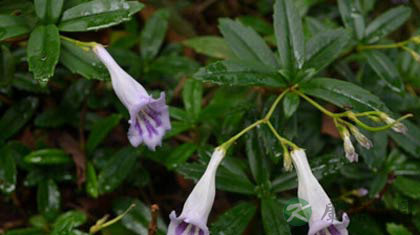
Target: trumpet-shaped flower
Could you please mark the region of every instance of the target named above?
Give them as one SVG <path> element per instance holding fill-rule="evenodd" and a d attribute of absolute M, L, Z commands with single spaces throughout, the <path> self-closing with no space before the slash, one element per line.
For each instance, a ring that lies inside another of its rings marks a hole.
<path fill-rule="evenodd" d="M 209 231 L 206 224 L 210 212 L 212 208 L 215 196 L 215 183 L 216 171 L 225 154 L 225 150 L 221 148 L 217 148 L 212 155 L 211 159 L 204 174 L 197 183 L 185 202 L 181 215 L 178 218 L 174 210 L 170 215 L 171 222 L 169 226 L 167 235 L 208 235 Z"/>
<path fill-rule="evenodd" d="M 121 68 L 103 46 L 98 43 L 93 49 L 94 52 L 100 60 L 106 67 L 110 74 L 113 89 L 120 100 L 128 110 L 130 115 L 128 137 L 131 144 L 136 147 L 143 142 L 153 151 L 157 145 L 160 145 L 165 132 L 171 128 L 169 117 L 168 108 L 165 102 L 165 96 L 164 92 L 161 93 L 160 98 L 155 99 L 150 96 L 141 84 L 134 79 Z"/>
<path fill-rule="evenodd" d="M 350 134 L 347 128 L 344 126 L 339 125 L 338 127 L 339 133 L 342 139 L 343 139 L 345 155 L 347 159 L 351 162 L 357 162 L 358 160 L 358 154 L 357 154 L 353 145 L 351 141 Z"/>
<path fill-rule="evenodd" d="M 380 116 L 381 120 L 385 122 L 386 124 L 390 124 L 394 123 L 392 127 L 392 129 L 396 132 L 403 134 L 406 134 L 407 132 L 407 128 L 403 123 L 399 122 L 396 122 L 395 124 L 395 120 L 386 114 L 385 113 L 381 113 Z"/>
<path fill-rule="evenodd" d="M 309 222 L 309 228 L 308 235 L 324 235 L 328 234 L 335 235 L 348 235 L 347 227 L 349 223 L 349 217 L 344 213 L 342 218 L 342 222 L 338 221 L 335 214 L 335 210 L 328 196 L 313 174 L 310 167 L 305 153 L 303 149 L 292 150 L 291 156 L 298 176 L 298 197 L 307 201 L 311 207 L 312 213 Z"/>
<path fill-rule="evenodd" d="M 364 135 L 359 131 L 357 127 L 353 126 L 349 126 L 351 132 L 359 144 L 363 147 L 367 149 L 369 149 L 374 146 L 373 145 L 371 141 Z"/>

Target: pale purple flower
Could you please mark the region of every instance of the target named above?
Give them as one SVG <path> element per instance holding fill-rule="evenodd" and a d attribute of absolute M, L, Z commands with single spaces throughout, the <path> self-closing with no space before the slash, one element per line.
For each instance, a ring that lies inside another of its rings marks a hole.
<path fill-rule="evenodd" d="M 129 121 L 130 125 L 128 132 L 128 137 L 131 144 L 136 147 L 142 143 L 142 142 L 147 145 L 149 149 L 154 150 L 157 145 L 160 145 L 165 132 L 171 128 L 169 117 L 168 107 L 165 102 L 165 92 L 161 93 L 160 98 L 155 99 L 148 94 L 144 87 L 122 69 L 102 45 L 98 44 L 93 48 L 94 52 L 108 70 L 110 74 L 113 89 L 120 100 L 128 110 L 130 117 Z"/>
<path fill-rule="evenodd" d="M 212 208 L 215 196 L 215 178 L 217 169 L 225 154 L 225 150 L 222 148 L 217 148 L 213 153 L 206 170 L 201 178 L 197 183 L 185 202 L 181 215 L 177 217 L 174 210 L 170 215 L 171 222 L 169 226 L 167 235 L 209 235 L 209 231 L 206 224 L 208 219 L 209 214 Z"/>
<path fill-rule="evenodd" d="M 344 126 L 340 126 L 342 125 L 338 126 L 339 133 L 341 137 L 343 140 L 343 144 L 346 158 L 351 162 L 357 162 L 358 160 L 358 155 L 356 152 L 351 140 L 351 137 L 348 129 Z"/>
<path fill-rule="evenodd" d="M 350 221 L 346 213 L 343 214 L 341 222 L 337 220 L 334 207 L 326 193 L 315 177 L 312 172 L 305 153 L 303 149 L 292 150 L 291 156 L 298 176 L 298 196 L 299 198 L 307 201 L 311 207 L 312 213 L 309 222 L 309 228 L 308 235 L 325 235 L 329 234 L 334 235 L 348 235 L 347 227 Z"/>

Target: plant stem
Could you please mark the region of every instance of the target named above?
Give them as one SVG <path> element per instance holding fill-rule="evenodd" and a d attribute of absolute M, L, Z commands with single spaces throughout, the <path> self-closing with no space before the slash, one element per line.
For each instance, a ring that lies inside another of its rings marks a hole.
<path fill-rule="evenodd" d="M 290 91 L 290 88 L 289 88 L 285 90 L 276 98 L 276 99 L 270 108 L 268 112 L 263 119 L 267 121 L 269 120 L 275 110 L 275 109 L 280 101 L 286 94 L 286 93 Z"/>
<path fill-rule="evenodd" d="M 279 134 L 272 125 L 271 122 L 268 121 L 266 124 L 267 124 L 272 132 L 282 145 L 288 145 L 292 147 L 294 149 L 298 149 L 299 147 L 292 142 L 286 139 L 279 135 Z"/>
<path fill-rule="evenodd" d="M 329 111 L 323 107 L 315 101 L 309 97 L 307 96 L 303 93 L 297 90 L 292 91 L 294 92 L 303 98 L 314 106 L 322 112 L 327 115 L 334 118 L 335 116 L 336 118 L 337 114 L 333 114 L 335 113 Z"/>
<path fill-rule="evenodd" d="M 88 51 L 92 48 L 98 44 L 99 43 L 93 42 L 84 42 L 80 41 L 67 37 L 61 35 L 60 37 L 64 40 L 68 41 L 80 47 L 84 50 Z"/>
<path fill-rule="evenodd" d="M 405 40 L 407 41 L 404 41 L 392 44 L 380 45 L 361 45 L 357 46 L 357 50 L 360 51 L 367 50 L 382 49 L 397 48 L 402 47 L 409 42 L 411 41 L 409 40 Z"/>

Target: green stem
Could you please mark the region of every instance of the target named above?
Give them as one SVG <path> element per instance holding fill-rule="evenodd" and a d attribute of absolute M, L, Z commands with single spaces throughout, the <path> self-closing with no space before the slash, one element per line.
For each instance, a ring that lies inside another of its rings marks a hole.
<path fill-rule="evenodd" d="M 323 107 L 315 101 L 309 97 L 307 96 L 303 93 L 297 90 L 292 91 L 294 92 L 303 98 L 314 106 L 322 112 L 327 115 L 334 118 L 335 116 L 336 118 L 337 114 L 333 114 L 335 113 L 329 111 Z M 341 115 L 340 113 L 339 115 Z"/>
<path fill-rule="evenodd" d="M 392 44 L 380 45 L 361 45 L 357 46 L 357 50 L 360 51 L 367 50 L 382 49 L 397 48 L 402 47 L 411 41 L 409 40 L 405 40 L 407 41 L 404 41 Z"/>
<path fill-rule="evenodd" d="M 275 129 L 271 123 L 271 122 L 267 121 L 269 122 L 266 123 L 272 132 L 282 145 L 288 145 L 292 147 L 294 149 L 298 149 L 299 147 L 292 142 L 286 139 L 281 136 L 280 135 Z"/>
<path fill-rule="evenodd" d="M 393 122 L 383 126 L 376 127 L 372 127 L 368 125 L 365 124 L 355 117 L 351 118 L 355 123 L 364 129 L 375 132 L 380 131 L 382 131 L 390 128 L 397 123 L 403 120 L 413 116 L 412 114 L 407 114 L 399 118 Z M 346 121 L 342 120 L 340 120 L 344 122 Z"/>
<path fill-rule="evenodd" d="M 111 220 L 105 223 L 100 223 L 95 225 L 90 228 L 90 234 L 94 234 L 102 229 L 111 225 L 117 222 L 123 218 L 128 212 L 136 206 L 135 204 L 131 204 L 129 208 L 124 212 L 118 216 Z M 105 218 L 104 220 L 106 220 Z"/>
<path fill-rule="evenodd" d="M 276 98 L 276 99 L 273 103 L 269 110 L 267 114 L 265 115 L 264 120 L 268 121 L 272 115 L 281 99 L 290 91 L 290 88 L 289 88 L 285 90 Z"/>
<path fill-rule="evenodd" d="M 80 41 L 67 37 L 61 35 L 60 37 L 64 40 L 68 41 L 78 46 L 87 51 L 91 49 L 97 45 L 99 43 L 93 42 L 84 42 Z"/>

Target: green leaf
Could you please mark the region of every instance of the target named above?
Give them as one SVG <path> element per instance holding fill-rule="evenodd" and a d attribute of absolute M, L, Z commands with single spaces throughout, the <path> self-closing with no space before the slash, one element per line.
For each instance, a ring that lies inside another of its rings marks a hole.
<path fill-rule="evenodd" d="M 11 137 L 19 131 L 31 118 L 34 112 L 38 105 L 38 99 L 33 97 L 25 98 L 8 109 L 0 119 L 0 142 L 4 141 Z"/>
<path fill-rule="evenodd" d="M 9 49 L 9 48 L 4 45 L 0 46 L 1 51 L 0 58 L 0 87 L 3 86 L 8 86 L 12 81 L 15 75 L 16 65 L 16 60 L 15 58 Z"/>
<path fill-rule="evenodd" d="M 120 114 L 113 114 L 108 117 L 102 119 L 94 123 L 86 144 L 86 150 L 88 154 L 92 154 L 93 152 L 99 144 L 103 141 L 113 128 L 117 126 L 119 123 L 122 117 Z"/>
<path fill-rule="evenodd" d="M 134 166 L 138 156 L 139 152 L 135 149 L 130 147 L 126 147 L 114 154 L 106 163 L 103 169 L 98 173 L 98 179 L 99 193 L 102 194 L 109 192 L 111 192 L 119 186 L 126 178 L 130 173 Z"/>
<path fill-rule="evenodd" d="M 131 204 L 135 204 L 135 207 L 128 212 L 121 220 L 121 223 L 128 229 L 136 234 L 141 235 L 148 234 L 148 227 L 152 219 L 149 207 L 139 200 L 126 198 L 123 198 L 116 201 L 113 205 L 113 210 L 118 214 L 122 213 L 129 208 Z M 163 221 L 159 215 L 157 222 L 157 231 L 156 235 L 165 235 L 167 230 L 166 226 Z"/>
<path fill-rule="evenodd" d="M 277 0 L 274 6 L 274 24 L 275 34 L 277 45 L 280 55 L 280 61 L 283 68 L 293 72 L 297 69 L 302 68 L 305 60 L 304 43 L 304 38 L 302 26 L 302 22 L 299 14 L 292 0 Z"/>
<path fill-rule="evenodd" d="M 339 80 L 335 79 L 325 78 L 318 78 L 310 81 L 301 85 L 300 89 L 306 94 L 320 98 L 324 100 L 332 103 L 342 108 L 350 108 L 355 111 L 360 112 L 374 110 L 379 110 L 384 112 L 388 112 L 388 109 L 382 101 L 378 97 L 374 95 L 370 92 L 352 83 Z"/>
<path fill-rule="evenodd" d="M 166 158 L 164 162 L 167 168 L 172 169 L 176 168 L 177 167 L 187 161 L 197 149 L 197 145 L 190 143 L 186 143 L 179 146 L 172 151 L 170 155 Z"/>
<path fill-rule="evenodd" d="M 164 40 L 166 33 L 168 25 L 168 20 L 171 13 L 166 9 L 161 9 L 157 11 L 148 19 L 140 36 L 140 44 L 141 54 L 144 59 L 149 60 L 155 58 L 158 53 L 161 46 Z"/>
<path fill-rule="evenodd" d="M 17 170 L 15 161 L 14 156 L 8 146 L 3 146 L 0 150 L 0 190 L 4 193 L 8 194 L 14 191 L 16 187 Z"/>
<path fill-rule="evenodd" d="M 63 14 L 59 27 L 61 31 L 75 32 L 78 31 L 86 31 L 97 30 L 115 25 L 130 19 L 130 16 L 141 10 L 145 6 L 141 3 L 136 1 L 112 0 L 94 0 L 88 2 L 82 3 L 76 6 L 66 10 Z"/>
<path fill-rule="evenodd" d="M 366 42 L 370 44 L 378 41 L 385 36 L 397 29 L 407 21 L 411 14 L 411 8 L 404 6 L 400 6 L 391 9 L 376 18 L 367 26 L 366 31 Z"/>
<path fill-rule="evenodd" d="M 95 54 L 90 50 L 87 51 L 83 49 L 71 42 L 63 39 L 61 42 L 62 46 L 60 56 L 60 62 L 67 68 L 72 72 L 79 74 L 88 79 L 92 79 L 105 80 L 109 79 L 109 74 L 106 68 L 99 60 Z"/>
<path fill-rule="evenodd" d="M 185 108 L 191 120 L 196 120 L 199 116 L 201 111 L 201 107 L 203 91 L 202 83 L 199 81 L 191 79 L 189 79 L 185 82 L 182 93 L 183 101 Z"/>
<path fill-rule="evenodd" d="M 392 235 L 412 235 L 412 234 L 405 226 L 396 224 L 394 223 L 387 223 L 386 225 L 386 229 L 389 234 Z"/>
<path fill-rule="evenodd" d="M 274 69 L 279 67 L 273 53 L 265 42 L 252 28 L 245 26 L 239 22 L 228 19 L 219 19 L 219 28 L 227 43 L 235 55 L 242 60 L 252 62 L 256 61 L 266 65 Z"/>
<path fill-rule="evenodd" d="M 97 198 L 99 194 L 99 189 L 98 182 L 97 178 L 96 171 L 92 163 L 88 162 L 87 164 L 86 171 L 86 190 L 87 194 L 94 198 Z"/>
<path fill-rule="evenodd" d="M 404 86 L 400 75 L 395 65 L 386 55 L 381 52 L 377 51 L 369 51 L 364 54 L 367 59 L 369 64 L 379 77 L 386 83 L 388 87 L 397 92 L 401 92 L 404 88 Z"/>
<path fill-rule="evenodd" d="M 295 93 L 287 93 L 283 101 L 283 108 L 284 114 L 287 119 L 291 117 L 295 112 L 299 106 L 300 101 L 300 97 Z"/>
<path fill-rule="evenodd" d="M 41 229 L 37 228 L 24 228 L 20 229 L 15 229 L 7 231 L 5 235 L 46 235 L 45 231 Z"/>
<path fill-rule="evenodd" d="M 21 16 L 0 15 L 0 41 L 11 38 L 19 36 L 26 34 L 30 32 L 30 30 L 23 17 Z"/>
<path fill-rule="evenodd" d="M 405 177 L 401 176 L 398 176 L 394 182 L 393 185 L 395 187 L 402 193 L 405 195 L 414 199 L 420 199 L 420 181 Z"/>
<path fill-rule="evenodd" d="M 373 198 L 376 197 L 377 194 L 381 192 L 381 190 L 385 187 L 388 177 L 388 176 L 387 172 L 383 171 L 376 173 L 370 185 L 369 193 L 369 197 Z"/>
<path fill-rule="evenodd" d="M 266 235 L 284 235 L 291 234 L 289 226 L 286 221 L 283 215 L 283 209 L 275 198 L 263 198 L 261 201 L 261 210 L 262 218 L 264 229 Z"/>
<path fill-rule="evenodd" d="M 349 224 L 348 231 L 349 229 L 349 234 L 356 235 L 363 235 L 367 234 L 372 235 L 383 235 L 384 233 L 382 230 L 381 225 L 383 224 L 379 224 L 377 218 L 364 213 L 357 213 L 353 215 L 352 214 L 351 220 L 353 221 Z"/>
<path fill-rule="evenodd" d="M 226 60 L 228 61 L 219 61 L 211 64 L 204 68 L 202 68 L 193 76 L 198 80 L 214 83 L 221 85 L 242 86 L 249 86 L 254 85 L 274 87 L 286 87 L 284 80 L 277 72 L 272 70 L 268 68 L 262 64 L 255 63 L 251 65 L 239 62 Z"/>
<path fill-rule="evenodd" d="M 49 23 L 54 24 L 59 18 L 61 14 L 64 1 L 65 0 L 36 0 L 34 1 L 35 5 L 35 11 L 38 17 L 44 21 L 45 23 Z"/>
<path fill-rule="evenodd" d="M 199 36 L 201 37 L 197 37 L 191 38 L 182 42 L 182 44 L 193 49 L 197 52 L 214 58 L 224 59 L 233 58 L 233 53 L 229 48 L 226 42 L 223 38 L 215 36 Z"/>
<path fill-rule="evenodd" d="M 82 103 L 87 95 L 90 93 L 92 85 L 93 82 L 88 80 L 83 79 L 79 79 L 71 84 L 66 90 L 60 104 L 60 111 L 64 113 L 72 113 L 77 112 Z"/>
<path fill-rule="evenodd" d="M 350 39 L 350 35 L 345 30 L 341 29 L 331 30 L 319 33 L 309 40 L 308 44 L 306 46 L 306 57 L 305 68 L 313 68 L 318 71 L 329 65 L 333 60 L 339 56 L 342 50 L 348 43 Z"/>
<path fill-rule="evenodd" d="M 256 211 L 256 207 L 253 203 L 247 202 L 241 202 L 234 207 L 225 212 L 220 216 L 218 217 L 216 221 L 211 224 L 210 229 L 210 233 L 214 235 L 234 235 L 243 234 L 243 233 L 254 216 Z"/>
<path fill-rule="evenodd" d="M 364 18 L 359 4 L 358 4 L 353 0 L 338 0 L 338 5 L 341 17 L 346 27 L 347 28 L 355 32 L 357 39 L 361 39 L 364 37 L 365 33 L 365 20 Z"/>
<path fill-rule="evenodd" d="M 51 235 L 74 235 L 73 229 L 83 224 L 87 221 L 87 217 L 83 212 L 79 211 L 68 211 L 58 217 L 53 226 L 53 231 L 52 229 Z"/>
<path fill-rule="evenodd" d="M 270 176 L 269 163 L 267 158 L 262 150 L 261 142 L 256 130 L 252 130 L 246 133 L 246 152 L 248 161 L 251 171 L 253 177 L 255 181 L 259 184 L 263 184 L 269 181 Z"/>
<path fill-rule="evenodd" d="M 63 150 L 59 149 L 44 149 L 40 150 L 34 151 L 24 157 L 23 161 L 26 163 L 30 164 L 41 165 L 52 165 L 69 164 L 73 162 L 72 158 L 65 152 Z"/>
<path fill-rule="evenodd" d="M 38 210 L 43 216 L 49 220 L 53 220 L 58 214 L 60 207 L 60 202 L 61 198 L 58 186 L 57 187 L 56 183 L 51 179 L 47 180 L 44 180 L 40 182 L 38 186 L 37 197 L 37 202 Z"/>
<path fill-rule="evenodd" d="M 242 16 L 238 17 L 238 20 L 243 24 L 246 26 L 252 27 L 255 31 L 265 36 L 266 35 L 270 35 L 274 34 L 274 31 L 272 26 L 271 23 L 269 23 L 264 19 L 258 16 L 248 15 L 244 16 Z"/>
<path fill-rule="evenodd" d="M 54 75 L 55 67 L 58 61 L 60 53 L 60 41 L 58 29 L 55 25 L 50 24 L 45 26 L 41 25 L 37 26 L 32 32 L 28 41 L 27 52 L 27 57 L 29 65 L 29 70 L 33 72 L 34 78 L 44 85 L 48 82 L 48 79 Z"/>

